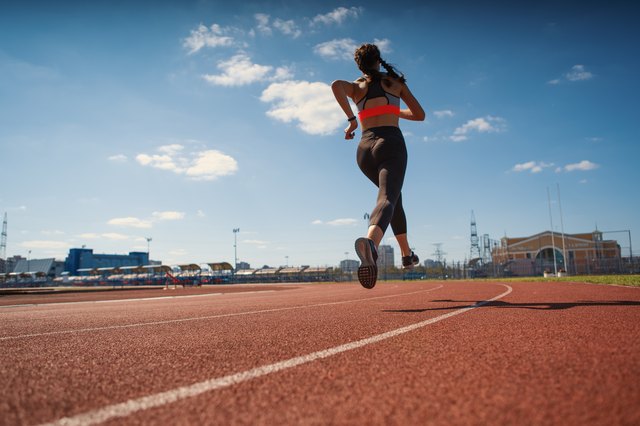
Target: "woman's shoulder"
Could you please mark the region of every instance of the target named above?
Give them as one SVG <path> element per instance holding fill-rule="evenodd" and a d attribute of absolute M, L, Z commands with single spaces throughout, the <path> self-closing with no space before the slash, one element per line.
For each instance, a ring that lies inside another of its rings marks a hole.
<path fill-rule="evenodd" d="M 389 75 L 388 73 L 382 73 L 383 79 L 389 81 L 394 84 L 402 85 L 404 84 L 403 80 L 396 76 Z"/>

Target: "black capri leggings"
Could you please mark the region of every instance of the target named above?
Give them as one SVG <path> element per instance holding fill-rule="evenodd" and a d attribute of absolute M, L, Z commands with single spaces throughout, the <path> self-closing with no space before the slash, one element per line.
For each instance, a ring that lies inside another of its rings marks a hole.
<path fill-rule="evenodd" d="M 402 203 L 401 193 L 407 164 L 407 152 L 405 142 L 401 131 L 398 127 L 390 126 L 382 126 L 368 129 L 362 132 L 362 137 L 357 150 L 357 162 L 362 172 L 379 188 L 376 206 L 370 216 L 370 225 L 378 225 L 384 233 L 390 223 L 391 225 L 394 235 L 405 234 L 407 230 L 406 218 Z"/>

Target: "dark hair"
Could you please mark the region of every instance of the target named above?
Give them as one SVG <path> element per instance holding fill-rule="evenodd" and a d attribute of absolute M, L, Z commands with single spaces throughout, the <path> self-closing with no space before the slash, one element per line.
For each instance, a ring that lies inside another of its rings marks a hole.
<path fill-rule="evenodd" d="M 398 80 L 402 83 L 406 82 L 404 75 L 396 70 L 393 66 L 384 61 L 380 56 L 380 52 L 377 46 L 373 44 L 364 44 L 355 50 L 354 59 L 359 69 L 366 75 L 375 80 L 379 80 L 383 78 L 383 75 L 376 68 L 376 64 L 379 60 L 381 66 L 387 71 L 387 75 Z M 385 82 L 387 86 L 391 83 Z"/>

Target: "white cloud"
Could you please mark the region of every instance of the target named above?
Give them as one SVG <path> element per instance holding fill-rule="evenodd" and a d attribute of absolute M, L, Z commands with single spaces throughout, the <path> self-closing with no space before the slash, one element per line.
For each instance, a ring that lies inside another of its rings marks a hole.
<path fill-rule="evenodd" d="M 547 82 L 548 84 L 553 85 L 558 85 L 565 81 L 573 82 L 591 80 L 594 76 L 592 73 L 586 70 L 585 66 L 579 64 L 573 66 L 570 71 L 566 73 L 560 78 L 553 79 Z"/>
<path fill-rule="evenodd" d="M 174 155 L 184 150 L 184 146 L 179 144 L 169 144 L 171 145 L 166 145 L 158 147 L 158 151 L 170 156 Z"/>
<path fill-rule="evenodd" d="M 349 218 L 339 218 L 341 219 L 337 219 L 327 222 L 328 225 L 335 226 L 351 226 L 356 224 L 359 222 L 355 219 Z"/>
<path fill-rule="evenodd" d="M 275 81 L 282 81 L 289 80 L 293 78 L 293 74 L 290 68 L 285 66 L 281 67 L 279 67 L 275 69 L 274 75 L 270 78 L 270 80 Z"/>
<path fill-rule="evenodd" d="M 165 211 L 163 212 L 154 212 L 152 213 L 152 217 L 154 221 L 180 220 L 184 218 L 186 213 L 182 212 L 172 211 Z"/>
<path fill-rule="evenodd" d="M 126 240 L 130 238 L 126 235 L 121 234 L 117 233 L 105 233 L 101 234 L 102 237 L 111 240 Z"/>
<path fill-rule="evenodd" d="M 28 249 L 55 250 L 57 250 L 70 248 L 70 244 L 63 242 L 59 241 L 43 240 L 34 240 L 30 241 L 25 241 L 20 244 L 21 247 Z"/>
<path fill-rule="evenodd" d="M 110 161 L 119 162 L 126 162 L 128 158 L 124 155 L 122 154 L 119 154 L 108 157 L 109 162 Z"/>
<path fill-rule="evenodd" d="M 206 217 L 206 215 L 203 210 L 199 209 L 198 211 L 197 209 L 197 217 L 202 218 Z"/>
<path fill-rule="evenodd" d="M 531 173 L 540 173 L 543 169 L 552 167 L 555 165 L 552 163 L 548 163 L 531 161 L 519 164 L 516 164 L 512 169 L 512 171 L 517 172 L 523 172 L 528 171 Z"/>
<path fill-rule="evenodd" d="M 100 238 L 99 234 L 93 233 L 84 233 L 78 235 L 78 238 L 85 239 L 96 239 Z"/>
<path fill-rule="evenodd" d="M 564 170 L 568 172 L 577 171 L 588 171 L 596 169 L 600 167 L 598 164 L 592 162 L 587 160 L 584 160 L 578 163 L 569 164 L 565 166 L 564 165 Z"/>
<path fill-rule="evenodd" d="M 158 147 L 158 151 L 165 154 L 139 154 L 136 159 L 140 165 L 171 171 L 177 174 L 185 175 L 193 180 L 213 180 L 219 177 L 234 174 L 238 169 L 237 161 L 233 158 L 217 150 L 209 150 L 190 152 L 185 152 L 184 146 L 177 144 Z"/>
<path fill-rule="evenodd" d="M 180 256 L 178 257 L 186 256 L 188 253 L 185 249 L 179 248 L 177 249 L 176 249 L 169 251 L 169 254 L 173 256 Z"/>
<path fill-rule="evenodd" d="M 233 38 L 225 34 L 226 30 L 216 24 L 211 25 L 208 29 L 205 25 L 200 24 L 196 30 L 191 30 L 190 36 L 183 41 L 183 46 L 189 50 L 189 54 L 195 53 L 205 47 L 231 46 L 234 42 Z"/>
<path fill-rule="evenodd" d="M 257 30 L 261 33 L 266 35 L 270 35 L 272 32 L 271 28 L 269 26 L 270 16 L 267 14 L 259 13 L 254 15 L 255 20 L 256 18 L 257 24 Z"/>
<path fill-rule="evenodd" d="M 238 169 L 237 161 L 233 158 L 216 150 L 209 150 L 198 153 L 192 164 L 186 171 L 186 175 L 195 180 L 214 180 L 220 176 L 224 176 L 234 174 Z"/>
<path fill-rule="evenodd" d="M 273 27 L 279 30 L 282 34 L 296 38 L 300 36 L 302 32 L 297 26 L 293 20 L 286 20 L 276 19 L 273 24 Z"/>
<path fill-rule="evenodd" d="M 378 48 L 380 50 L 381 54 L 391 53 L 392 52 L 391 45 L 391 41 L 387 39 L 374 39 L 373 44 L 375 44 Z"/>
<path fill-rule="evenodd" d="M 114 226 L 140 228 L 145 229 L 152 228 L 154 223 L 165 221 L 185 219 L 185 212 L 169 211 L 160 212 L 156 211 L 151 213 L 151 217 L 147 219 L 142 219 L 134 217 L 126 217 L 110 219 L 107 224 Z M 82 238 L 93 239 L 101 237 L 111 239 L 122 239 L 118 234 L 111 233 L 107 234 L 103 234 L 99 235 L 95 234 L 83 234 L 79 236 Z M 123 236 L 125 238 L 129 237 Z"/>
<path fill-rule="evenodd" d="M 225 61 L 220 61 L 216 67 L 224 72 L 219 75 L 213 75 L 207 74 L 202 77 L 211 84 L 225 86 L 240 86 L 249 84 L 266 79 L 267 74 L 274 68 L 266 65 L 261 65 L 252 63 L 249 57 L 243 54 L 239 54 Z"/>
<path fill-rule="evenodd" d="M 337 24 L 341 24 L 345 21 L 350 18 L 357 19 L 360 15 L 362 13 L 363 9 L 359 7 L 355 7 L 347 8 L 343 7 L 339 7 L 326 14 L 319 14 L 315 16 L 312 20 L 312 24 L 322 24 L 326 25 Z"/>
<path fill-rule="evenodd" d="M 62 231 L 58 230 L 44 230 L 40 232 L 44 235 L 50 236 L 55 235 L 62 235 L 66 234 Z"/>
<path fill-rule="evenodd" d="M 269 243 L 267 241 L 251 239 L 247 239 L 242 241 L 245 244 L 260 246 L 264 247 L 265 246 Z"/>
<path fill-rule="evenodd" d="M 154 155 L 140 154 L 135 157 L 138 163 L 144 166 L 149 166 L 160 169 L 173 171 L 179 173 L 179 168 L 174 162 L 172 158 L 168 155 Z"/>
<path fill-rule="evenodd" d="M 122 218 L 118 218 L 110 219 L 107 224 L 115 226 L 127 227 L 140 228 L 152 228 L 152 223 L 148 220 L 142 220 L 138 218 L 134 217 L 124 217 Z"/>
<path fill-rule="evenodd" d="M 440 118 L 453 117 L 454 115 L 454 113 L 450 110 L 441 110 L 437 111 L 434 111 L 433 113 L 437 118 L 442 119 Z"/>
<path fill-rule="evenodd" d="M 503 131 L 506 127 L 504 118 L 488 116 L 483 118 L 482 117 L 467 121 L 468 122 L 456 129 L 450 139 L 455 142 L 466 141 L 470 132 L 487 133 L 495 133 Z"/>
<path fill-rule="evenodd" d="M 336 103 L 328 84 L 320 82 L 296 81 L 287 81 L 280 83 L 274 83 L 264 90 L 260 98 L 264 102 L 270 103 L 271 106 L 267 113 L 270 118 L 287 123 L 297 122 L 300 129 L 307 133 L 315 135 L 325 135 L 333 133 L 344 123 L 344 115 Z"/>
<path fill-rule="evenodd" d="M 329 221 L 325 222 L 321 220 L 317 219 L 312 222 L 313 225 L 319 225 L 342 226 L 351 226 L 356 224 L 359 222 L 355 219 L 349 218 L 338 218 L 340 219 L 336 219 Z"/>
<path fill-rule="evenodd" d="M 261 34 L 269 36 L 273 34 L 273 28 L 277 30 L 284 35 L 296 38 L 300 36 L 302 32 L 293 20 L 285 20 L 277 18 L 272 21 L 270 15 L 262 13 L 258 13 L 253 16 L 257 22 L 256 30 Z M 251 29 L 250 35 L 255 35 L 255 31 Z"/>
<path fill-rule="evenodd" d="M 206 74 L 201 77 L 211 84 L 229 87 L 242 86 L 262 81 L 269 81 L 280 80 L 291 77 L 291 73 L 289 69 L 285 67 L 281 67 L 274 69 L 274 67 L 269 65 L 261 65 L 253 63 L 247 55 L 241 53 L 218 63 L 217 68 L 223 72 L 217 75 Z"/>
<path fill-rule="evenodd" d="M 593 74 L 585 69 L 584 65 L 574 65 L 569 72 L 565 74 L 565 78 L 570 81 L 579 81 L 588 80 L 592 78 Z"/>
<path fill-rule="evenodd" d="M 342 39 L 336 39 L 321 43 L 314 46 L 314 52 L 325 59 L 334 60 L 348 60 L 353 61 L 355 50 L 361 45 L 351 38 L 344 38 Z M 391 52 L 391 42 L 387 39 L 374 39 L 373 43 L 377 45 L 382 54 Z"/>
<path fill-rule="evenodd" d="M 354 56 L 354 53 L 358 46 L 354 40 L 350 38 L 346 38 L 342 39 L 336 39 L 319 44 L 314 47 L 314 52 L 325 59 L 330 59 L 334 60 L 338 59 L 349 60 L 353 60 Z"/>

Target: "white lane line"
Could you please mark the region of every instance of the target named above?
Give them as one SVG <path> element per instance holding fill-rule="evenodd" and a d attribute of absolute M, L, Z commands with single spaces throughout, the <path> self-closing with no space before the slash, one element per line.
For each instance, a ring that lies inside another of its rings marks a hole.
<path fill-rule="evenodd" d="M 68 305 L 87 304 L 115 303 L 120 302 L 126 303 L 136 301 L 147 301 L 168 299 L 181 298 L 204 297 L 221 295 L 224 293 L 207 293 L 209 294 L 176 296 L 165 296 L 141 298 L 119 299 L 100 300 L 90 301 L 62 302 L 56 302 L 37 304 L 30 304 L 10 305 L 0 306 L 1 308 L 39 307 L 48 306 Z"/>
<path fill-rule="evenodd" d="M 259 291 L 236 292 L 220 293 L 213 293 L 190 295 L 161 296 L 155 297 L 120 299 L 99 300 L 91 301 L 61 302 L 56 302 L 37 304 L 28 304 L 12 305 L 0 306 L 0 309 L 7 308 L 35 307 L 67 305 L 88 304 L 111 303 L 141 301 L 149 301 L 182 298 L 192 298 L 203 297 L 218 296 L 228 294 L 243 294 L 260 293 L 273 292 L 276 290 L 261 290 Z"/>
<path fill-rule="evenodd" d="M 194 317 L 169 320 L 138 323 L 87 328 L 72 330 L 61 330 L 49 332 L 0 337 L 0 341 L 13 340 L 36 337 L 97 331 L 119 329 L 147 326 L 170 324 L 185 322 L 205 320 L 219 318 L 277 312 L 289 310 L 301 309 L 326 306 L 373 300 L 410 295 L 420 293 L 433 291 L 443 287 L 443 284 L 434 288 L 407 293 L 373 297 L 334 302 L 306 305 L 302 305 L 280 308 L 266 309 L 253 311 L 234 313 Z M 228 294 L 246 294 L 247 292 L 241 293 L 225 293 Z"/>
<path fill-rule="evenodd" d="M 162 406 L 211 391 L 227 387 L 267 375 L 359 348 L 392 338 L 469 311 L 506 296 L 512 292 L 512 288 L 504 284 L 498 284 L 507 288 L 505 292 L 493 298 L 423 321 L 363 339 L 320 351 L 255 368 L 250 370 L 212 379 L 186 386 L 108 406 L 74 416 L 66 417 L 42 426 L 68 426 L 97 424 L 116 418 L 125 417 L 140 411 Z"/>

